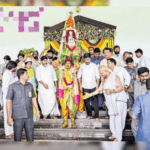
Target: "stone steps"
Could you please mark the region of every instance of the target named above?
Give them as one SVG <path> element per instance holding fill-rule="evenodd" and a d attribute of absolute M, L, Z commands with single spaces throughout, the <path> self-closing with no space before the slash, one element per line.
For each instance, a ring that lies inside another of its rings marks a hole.
<path fill-rule="evenodd" d="M 85 120 L 87 119 L 75 119 L 75 122 L 77 126 L 77 128 L 82 129 L 86 129 L 84 128 L 89 129 L 104 128 L 109 128 L 109 119 L 101 119 L 100 117 L 100 122 L 98 123 L 94 120 L 96 119 Z M 63 123 L 63 119 L 56 119 L 58 120 L 50 119 L 44 120 L 40 119 L 39 121 L 34 123 L 34 127 L 37 128 L 60 128 L 62 123 Z M 126 129 L 130 129 L 130 125 L 131 123 L 130 121 L 126 121 Z M 0 122 L 0 128 L 3 128 L 4 127 L 4 123 L 2 119 Z M 71 119 L 68 119 L 68 128 L 71 128 Z"/>
<path fill-rule="evenodd" d="M 100 116 L 100 123 L 97 123 L 94 118 L 90 119 L 91 120 L 86 120 L 86 113 L 85 111 L 81 113 L 79 112 L 77 112 L 77 113 L 75 121 L 77 126 L 77 129 L 71 129 L 71 119 L 68 119 L 68 128 L 64 129 L 61 128 L 61 124 L 63 123 L 63 119 L 60 119 L 60 118 L 56 120 L 52 119 L 48 119 L 44 121 L 45 120 L 40 119 L 39 121 L 34 123 L 34 139 L 37 140 L 83 140 L 88 141 L 86 140 L 93 141 L 93 140 L 100 141 L 109 141 L 108 137 L 112 135 L 111 134 L 109 127 L 109 119 L 105 119 L 106 112 L 105 111 L 101 111 L 99 112 Z M 128 120 L 126 120 L 126 126 L 123 135 L 123 140 L 126 141 L 132 141 L 134 140 L 131 129 L 131 122 Z M 4 127 L 4 121 L 2 120 L 0 120 L 0 140 L 4 139 L 5 138 L 4 134 L 4 130 L 3 125 Z M 22 139 L 25 140 L 25 134 L 23 130 L 23 132 Z M 94 112 L 92 112 L 93 117 L 94 116 Z"/>
<path fill-rule="evenodd" d="M 43 140 L 98 140 L 107 141 L 109 140 L 108 137 L 111 136 L 111 133 L 109 129 L 76 129 L 42 129 L 38 128 L 37 130 L 35 127 L 34 132 L 34 139 Z M 126 138 L 130 139 L 129 138 L 133 140 L 133 136 L 131 130 L 125 130 L 123 134 L 123 136 L 124 140 Z M 0 129 L 0 135 L 1 135 L 0 139 L 3 139 L 4 137 L 4 130 L 2 129 Z M 22 139 L 25 139 L 25 132 L 23 131 Z"/>

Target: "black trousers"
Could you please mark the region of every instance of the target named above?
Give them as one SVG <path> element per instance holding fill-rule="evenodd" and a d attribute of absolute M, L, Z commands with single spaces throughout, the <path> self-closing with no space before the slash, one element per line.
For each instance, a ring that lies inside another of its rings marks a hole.
<path fill-rule="evenodd" d="M 96 96 L 93 96 L 89 98 L 84 100 L 85 105 L 87 114 L 87 116 L 92 116 L 92 113 L 90 104 L 91 100 L 93 103 L 95 114 L 95 118 L 99 118 L 99 110 L 98 99 L 98 95 L 94 95 Z M 97 88 L 89 89 L 85 89 L 83 88 L 83 95 L 85 95 L 85 93 L 84 92 L 91 93 L 95 91 L 96 89 Z"/>
<path fill-rule="evenodd" d="M 34 134 L 34 128 L 33 117 L 29 118 L 19 119 L 14 119 L 14 141 L 21 141 L 23 128 L 25 128 L 26 140 L 29 141 L 34 141 L 34 137 L 33 132 Z"/>

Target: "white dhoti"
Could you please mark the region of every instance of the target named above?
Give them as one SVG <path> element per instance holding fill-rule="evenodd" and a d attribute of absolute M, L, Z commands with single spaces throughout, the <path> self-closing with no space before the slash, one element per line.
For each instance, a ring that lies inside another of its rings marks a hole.
<path fill-rule="evenodd" d="M 127 103 L 120 101 L 116 101 L 117 106 L 118 110 L 118 115 L 114 116 L 110 116 L 110 129 L 112 133 L 112 137 L 113 136 L 119 141 L 123 140 L 122 139 L 122 136 L 124 128 L 125 128 L 125 124 L 127 112 Z"/>
<path fill-rule="evenodd" d="M 41 107 L 42 113 L 44 116 L 48 116 L 49 114 L 51 115 L 60 116 L 60 111 L 59 111 L 57 102 L 56 97 L 56 92 L 55 94 L 54 90 L 49 90 L 48 94 L 40 94 L 39 92 L 38 97 L 38 99 L 40 107 Z"/>
<path fill-rule="evenodd" d="M 56 96 L 56 89 L 54 85 L 54 82 L 58 80 L 57 79 L 56 73 L 54 69 L 51 65 L 47 65 L 45 68 L 43 65 L 39 65 L 41 66 L 37 67 L 36 74 L 37 81 L 39 82 L 38 96 L 39 105 L 40 105 L 42 112 L 43 115 L 46 116 L 50 114 L 51 115 L 61 116 L 60 115 L 60 110 L 59 112 Z M 42 81 L 48 85 L 48 89 L 45 88 L 40 82 L 41 81 Z"/>
<path fill-rule="evenodd" d="M 7 102 L 6 95 L 4 92 L 3 97 L 3 105 L 4 119 L 4 123 L 5 135 L 8 136 L 12 134 L 13 132 L 14 134 L 13 127 L 14 126 L 9 126 L 7 122 L 7 115 L 6 104 Z"/>

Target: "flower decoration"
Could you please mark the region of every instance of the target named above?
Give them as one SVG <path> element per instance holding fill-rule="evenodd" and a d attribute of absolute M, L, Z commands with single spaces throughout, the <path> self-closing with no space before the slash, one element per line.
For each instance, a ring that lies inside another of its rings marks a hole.
<path fill-rule="evenodd" d="M 26 55 L 28 56 L 26 57 L 32 57 L 32 54 L 37 51 L 33 50 L 35 49 L 33 48 L 29 49 L 25 49 L 20 53 Z"/>
<path fill-rule="evenodd" d="M 78 34 L 79 40 L 88 40 L 86 41 L 95 40 L 104 39 L 115 38 L 116 32 L 116 30 L 114 29 L 104 28 L 104 29 L 91 25 L 84 23 L 78 21 L 76 24 L 76 29 Z M 62 34 L 64 30 L 65 32 L 65 29 L 63 28 L 56 31 L 53 31 L 49 30 L 44 33 L 44 41 L 56 41 L 60 42 L 61 40 Z M 75 26 L 73 21 L 72 16 L 70 16 L 70 21 L 67 21 L 66 23 L 66 27 L 73 26 L 73 27 Z M 72 22 L 71 20 L 72 19 Z"/>
<path fill-rule="evenodd" d="M 75 28 L 74 22 L 72 16 L 73 15 L 70 15 L 68 20 L 67 20 L 65 28 L 67 28 L 71 26 L 73 28 Z"/>

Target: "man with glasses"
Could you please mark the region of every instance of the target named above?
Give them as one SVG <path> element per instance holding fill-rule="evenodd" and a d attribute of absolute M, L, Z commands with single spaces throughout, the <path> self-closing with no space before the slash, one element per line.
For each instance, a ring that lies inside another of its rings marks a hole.
<path fill-rule="evenodd" d="M 146 81 L 149 77 L 149 69 L 145 67 L 142 67 L 138 69 L 138 72 L 139 80 L 136 80 L 134 84 L 134 104 L 136 99 L 139 95 L 142 95 L 146 93 L 147 92 L 146 85 Z M 133 135 L 134 135 L 135 138 L 138 130 L 139 121 L 139 118 L 135 118 L 137 119 L 132 119 L 131 126 Z"/>

